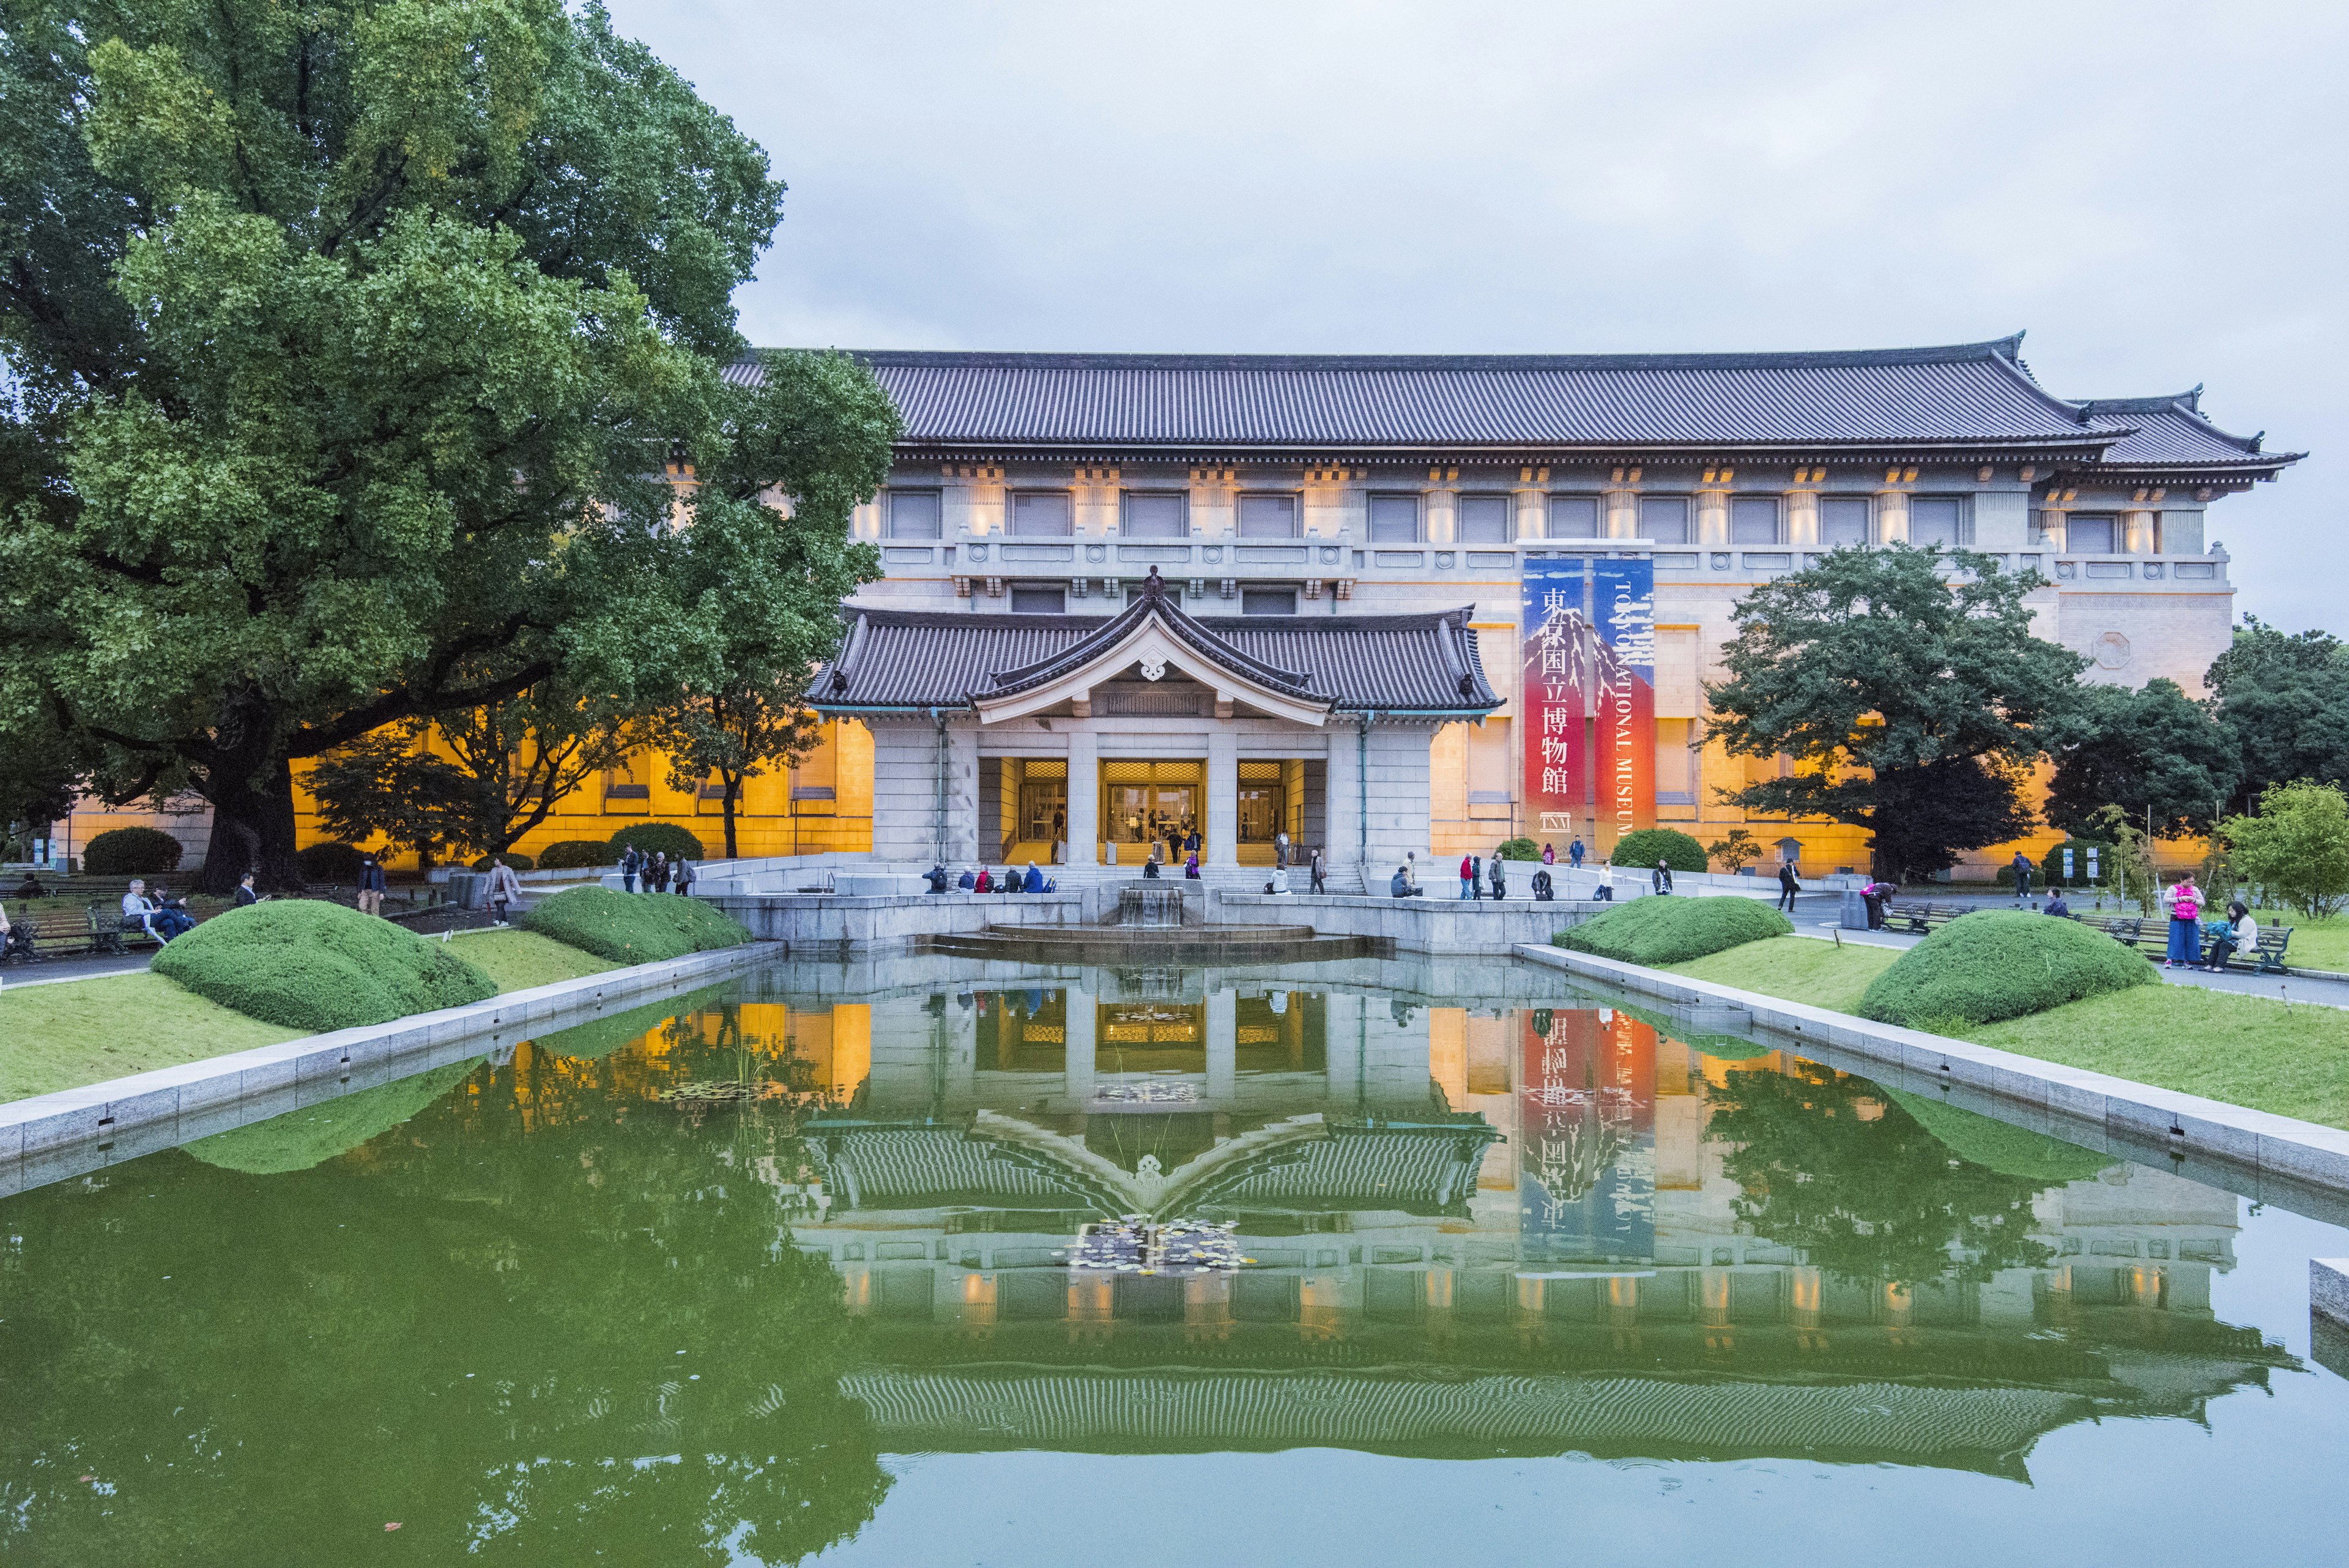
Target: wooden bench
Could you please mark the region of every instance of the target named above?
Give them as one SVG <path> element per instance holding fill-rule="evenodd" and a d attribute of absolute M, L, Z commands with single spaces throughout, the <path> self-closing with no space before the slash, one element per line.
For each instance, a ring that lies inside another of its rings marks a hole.
<path fill-rule="evenodd" d="M 2071 919 L 2101 930 L 2145 955 L 2151 961 L 2161 961 L 2168 956 L 2168 919 L 2074 915 Z M 2288 971 L 2284 961 L 2292 928 L 2281 924 L 2262 925 L 2253 951 L 2230 955 L 2227 967 L 2279 975 Z M 2199 962 L 2203 962 L 2211 950 L 2216 933 L 2207 925 L 2198 931 Z"/>
<path fill-rule="evenodd" d="M 159 948 L 162 945 L 141 923 L 123 915 L 119 908 L 93 904 L 87 907 L 86 929 L 90 952 L 120 955 L 142 946 Z"/>
<path fill-rule="evenodd" d="M 11 915 L 11 928 L 30 933 L 36 957 L 47 957 L 88 950 L 92 940 L 85 913 L 53 909 Z"/>
<path fill-rule="evenodd" d="M 1886 929 L 1923 935 L 1969 912 L 1969 906 L 1951 903 L 1928 903 L 1888 904 L 1885 914 Z"/>
<path fill-rule="evenodd" d="M 2230 970 L 2244 969 L 2261 974 L 2283 974 L 2288 972 L 2284 959 L 2293 928 L 2278 923 L 2261 925 L 2254 949 L 2247 952 L 2240 951 L 2230 955 L 2226 967 Z M 2213 934 L 2206 929 L 2204 950 L 2206 954 L 2211 950 Z"/>

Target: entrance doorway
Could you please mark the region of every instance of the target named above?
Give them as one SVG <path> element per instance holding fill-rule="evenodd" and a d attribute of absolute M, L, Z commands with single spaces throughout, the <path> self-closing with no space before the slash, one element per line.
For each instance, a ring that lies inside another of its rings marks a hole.
<path fill-rule="evenodd" d="M 1106 843 L 1121 846 L 1117 857 L 1121 864 L 1138 864 L 1147 859 L 1150 844 L 1164 845 L 1169 867 L 1180 867 L 1193 836 L 1198 836 L 1204 856 L 1205 828 L 1204 765 L 1198 762 L 1154 762 L 1118 761 L 1102 763 L 1102 835 Z"/>

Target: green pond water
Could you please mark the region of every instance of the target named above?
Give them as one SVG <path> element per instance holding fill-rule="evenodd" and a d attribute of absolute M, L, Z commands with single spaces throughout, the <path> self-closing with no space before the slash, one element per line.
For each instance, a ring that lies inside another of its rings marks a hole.
<path fill-rule="evenodd" d="M 679 1004 L 591 1026 L 0 1199 L 0 1563 L 30 1564 L 698 1563 L 1128 1564 L 1742 1560 L 1762 1563 L 2340 1561 L 2349 1437 L 2349 1349 L 2308 1314 L 2307 1260 L 2349 1254 L 2349 1234 L 2312 1219 L 1737 1040 L 1663 1027 L 1517 965 L 1348 962 L 1280 971 L 1018 969 L 926 956 L 873 965 L 781 965 Z M 1119 1215 L 1228 1225 L 1246 1262 L 1232 1270 L 1070 1268 L 1079 1227 Z"/>

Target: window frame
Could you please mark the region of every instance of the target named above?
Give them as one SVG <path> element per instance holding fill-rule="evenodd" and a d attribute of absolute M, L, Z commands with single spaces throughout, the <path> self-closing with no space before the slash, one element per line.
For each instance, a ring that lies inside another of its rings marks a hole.
<path fill-rule="evenodd" d="M 915 540 L 936 543 L 943 539 L 943 493 L 942 489 L 891 486 L 885 490 L 883 527 L 885 537 L 893 540 Z M 897 522 L 897 504 L 900 498 L 925 497 L 932 504 L 931 529 L 926 533 L 906 533 L 900 530 Z"/>
<path fill-rule="evenodd" d="M 1180 489 L 1122 489 L 1120 493 L 1118 532 L 1120 537 L 1138 540 L 1181 541 L 1190 537 L 1189 493 Z M 1176 503 L 1177 515 L 1174 532 L 1143 534 L 1134 532 L 1131 524 L 1133 501 L 1144 498 L 1154 500 L 1171 499 Z"/>
<path fill-rule="evenodd" d="M 1239 587 L 1240 614 L 1245 617 L 1296 617 L 1299 613 L 1299 591 L 1294 584 L 1280 583 L 1253 584 L 1242 583 Z M 1275 595 L 1285 597 L 1288 608 L 1280 610 L 1252 609 L 1247 607 L 1252 597 L 1267 597 Z"/>
<path fill-rule="evenodd" d="M 1234 501 L 1234 524 L 1236 537 L 1242 539 L 1292 539 L 1303 537 L 1301 495 L 1295 492 L 1252 491 L 1241 493 Z M 1284 533 L 1251 533 L 1247 524 L 1248 504 L 1252 502 L 1278 501 L 1287 506 L 1288 531 Z"/>
<path fill-rule="evenodd" d="M 1073 493 L 1066 489 L 1030 488 L 1011 491 L 1008 499 L 1005 521 L 1006 536 L 1015 538 L 1066 538 L 1073 536 Z M 1062 504 L 1064 526 L 1057 531 L 1042 532 L 1026 530 L 1019 526 L 1020 502 L 1024 497 L 1057 496 Z"/>
<path fill-rule="evenodd" d="M 2116 555 L 2124 553 L 2120 546 L 2125 543 L 2125 524 L 2118 512 L 2074 512 L 2065 514 L 2064 535 L 2064 551 L 2071 554 Z M 2083 545 L 2077 538 L 2076 528 L 2084 519 L 2101 524 L 2106 530 L 2106 544 L 2101 547 L 2092 549 Z"/>
<path fill-rule="evenodd" d="M 1552 492 L 1546 498 L 1543 524 L 1544 537 L 1547 539 L 1600 539 L 1607 536 L 1607 510 L 1604 494 L 1589 492 Z M 1589 505 L 1592 532 L 1587 535 L 1564 534 L 1557 531 L 1558 503 L 1563 502 L 1586 503 Z"/>
<path fill-rule="evenodd" d="M 1460 545 L 1498 545 L 1516 543 L 1516 510 L 1514 493 L 1504 491 L 1475 490 L 1455 493 L 1454 503 L 1454 542 Z M 1472 502 L 1482 503 L 1499 502 L 1504 528 L 1500 537 L 1493 539 L 1471 538 L 1465 528 L 1465 504 Z"/>
<path fill-rule="evenodd" d="M 1917 510 L 1920 503 L 1948 504 L 1953 508 L 1952 539 L 1942 544 L 1943 548 L 1951 550 L 1971 549 L 1972 545 L 1972 522 L 1968 495 L 1939 493 L 1911 494 L 1907 497 L 1906 510 L 1908 542 L 1914 547 L 1921 547 L 1917 531 Z"/>
<path fill-rule="evenodd" d="M 1733 548 L 1782 548 L 1787 542 L 1786 515 L 1783 497 L 1774 494 L 1731 494 L 1728 500 L 1728 542 Z M 1739 536 L 1739 513 L 1741 506 L 1749 510 L 1766 504 L 1771 510 L 1771 537 L 1766 540 L 1744 539 Z"/>
<path fill-rule="evenodd" d="M 1366 542 L 1372 545 L 1417 545 L 1424 542 L 1425 527 L 1424 497 L 1421 492 L 1379 491 L 1369 493 L 1366 498 L 1365 514 Z M 1412 530 L 1408 537 L 1399 538 L 1382 536 L 1379 531 L 1379 507 L 1381 502 L 1400 503 L 1408 502 L 1412 508 Z"/>
<path fill-rule="evenodd" d="M 1856 548 L 1869 548 L 1878 543 L 1877 525 L 1878 508 L 1873 495 L 1822 494 L 1817 499 L 1818 545 L 1823 551 L 1855 545 L 1852 541 L 1829 542 L 1827 526 L 1827 510 L 1830 505 L 1856 505 L 1860 509 L 1862 526 L 1861 536 L 1856 543 Z"/>
<path fill-rule="evenodd" d="M 1685 546 L 1696 544 L 1693 497 L 1685 493 L 1640 493 L 1638 505 L 1639 536 L 1658 545 L 1676 545 Z M 1649 507 L 1651 503 L 1673 503 L 1681 508 L 1681 533 L 1677 539 L 1665 539 L 1649 532 Z"/>
<path fill-rule="evenodd" d="M 1067 615 L 1068 588 L 1066 582 L 1048 581 L 1013 581 L 1006 585 L 1007 613 L 1017 615 Z M 1023 608 L 1019 602 L 1021 595 L 1039 595 L 1050 593 L 1057 597 L 1057 605 L 1051 609 Z"/>

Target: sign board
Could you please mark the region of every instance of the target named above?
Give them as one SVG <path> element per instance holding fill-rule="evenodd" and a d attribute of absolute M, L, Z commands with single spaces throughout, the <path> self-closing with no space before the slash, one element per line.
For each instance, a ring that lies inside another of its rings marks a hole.
<path fill-rule="evenodd" d="M 1554 840 L 1589 828 L 1606 830 L 1602 844 L 1654 823 L 1655 649 L 1653 568 L 1651 560 L 1533 556 L 1526 558 L 1523 577 L 1521 710 L 1525 798 L 1538 836 Z"/>
<path fill-rule="evenodd" d="M 2064 881 L 2069 882 L 2075 878 L 2075 850 L 2066 845 L 2061 851 L 2062 877 Z"/>

